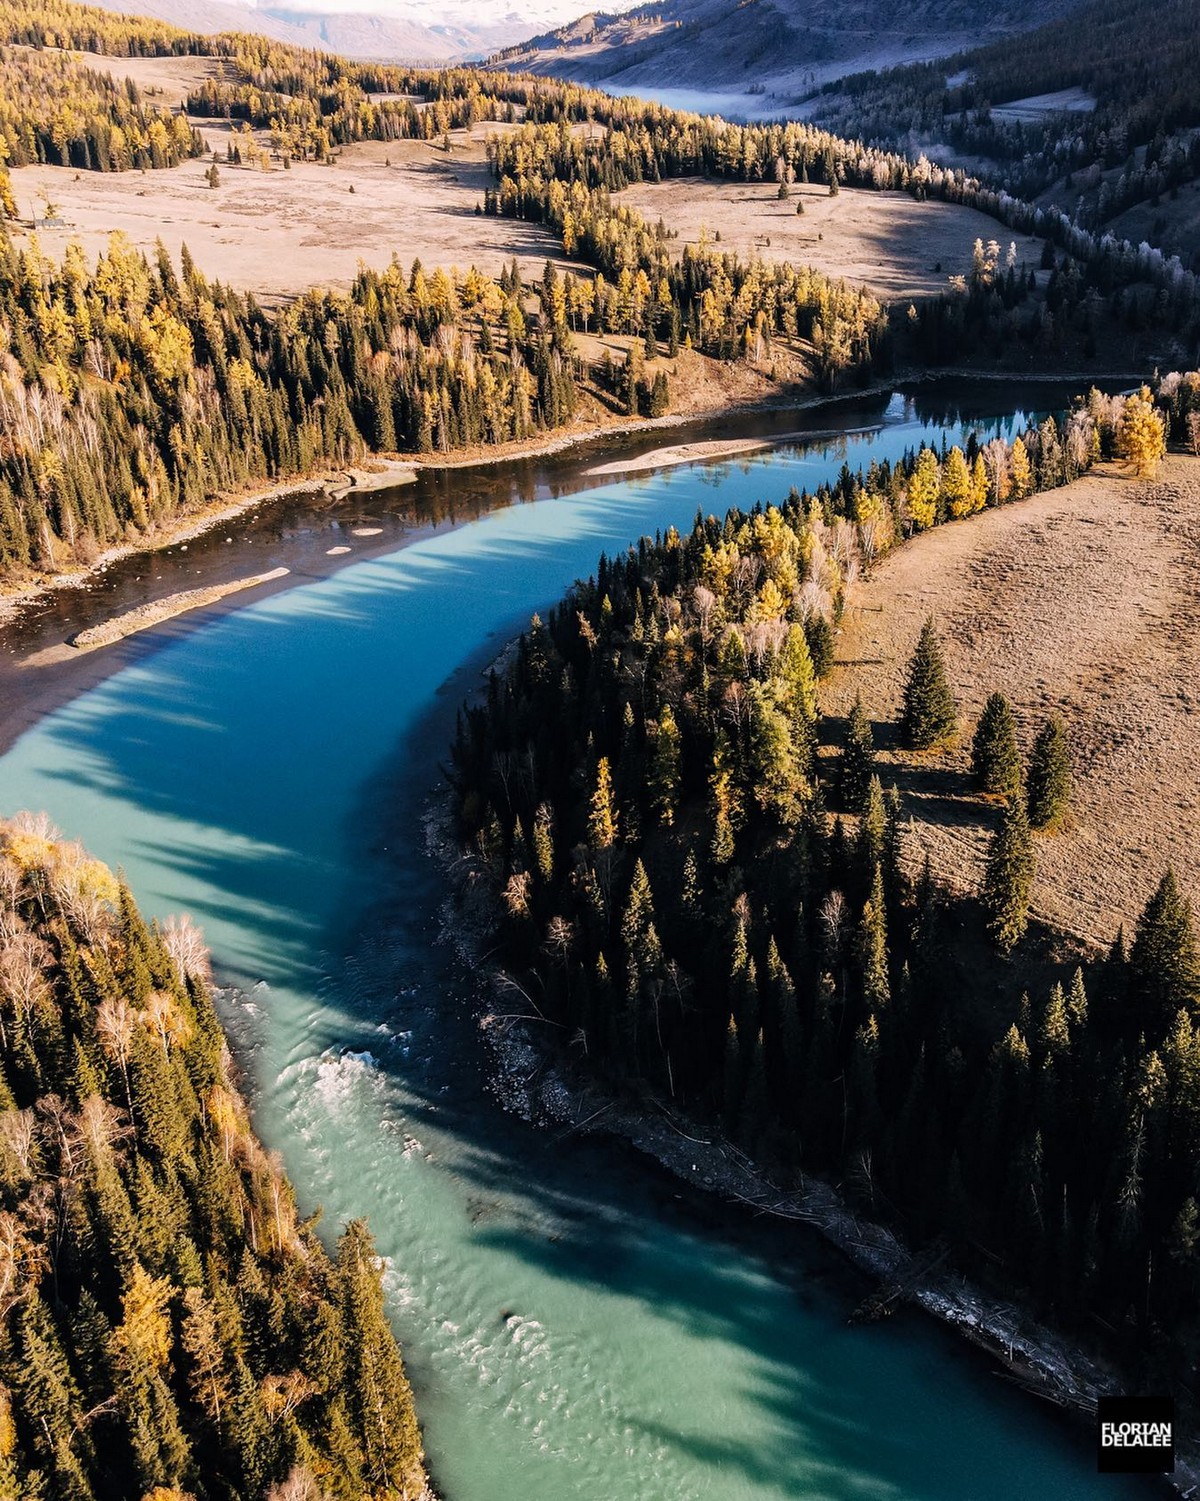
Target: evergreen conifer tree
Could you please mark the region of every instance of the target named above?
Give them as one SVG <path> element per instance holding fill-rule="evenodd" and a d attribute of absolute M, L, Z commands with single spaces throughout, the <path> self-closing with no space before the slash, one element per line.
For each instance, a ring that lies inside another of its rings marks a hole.
<path fill-rule="evenodd" d="M 991 795 L 1009 797 L 1017 795 L 1021 788 L 1021 764 L 1015 736 L 1015 726 L 1010 706 L 1003 694 L 996 692 L 988 698 L 976 729 L 972 746 L 972 773 L 974 784 L 979 791 Z"/>
<path fill-rule="evenodd" d="M 834 656 L 834 635 L 832 627 L 826 616 L 820 611 L 813 611 L 805 618 L 804 627 L 813 670 L 818 680 L 824 679 L 832 668 Z"/>
<path fill-rule="evenodd" d="M 1071 778 L 1066 729 L 1061 717 L 1054 715 L 1045 721 L 1036 738 L 1030 759 L 1027 781 L 1028 816 L 1031 827 L 1038 829 L 1054 828 L 1061 820 L 1070 798 Z"/>
<path fill-rule="evenodd" d="M 1200 963 L 1191 904 L 1183 895 L 1173 871 L 1168 868 L 1140 918 L 1128 960 L 1130 987 L 1127 1004 L 1131 1009 L 1130 1030 L 1143 1031 L 1154 1041 L 1164 1036 L 1173 1023 L 1177 1012 L 1184 1009 L 1194 1017 L 1200 1009 Z"/>
<path fill-rule="evenodd" d="M 1002 951 L 1010 951 L 1025 933 L 1035 870 L 1035 860 L 1024 800 L 1013 796 L 1007 802 L 989 848 L 982 897 L 989 933 Z"/>
<path fill-rule="evenodd" d="M 940 643 L 931 616 L 924 623 L 914 654 L 910 661 L 904 693 L 900 727 L 902 743 L 910 750 L 931 749 L 952 739 L 957 727 L 957 709 L 947 680 Z"/>
<path fill-rule="evenodd" d="M 850 714 L 846 739 L 839 766 L 839 789 L 843 805 L 848 812 L 859 814 L 865 803 L 870 780 L 874 770 L 874 745 L 872 728 L 858 696 Z"/>
<path fill-rule="evenodd" d="M 869 1013 L 878 1014 L 887 1003 L 890 997 L 884 889 L 881 868 L 876 865 L 870 896 L 863 910 L 859 939 L 864 1001 Z"/>

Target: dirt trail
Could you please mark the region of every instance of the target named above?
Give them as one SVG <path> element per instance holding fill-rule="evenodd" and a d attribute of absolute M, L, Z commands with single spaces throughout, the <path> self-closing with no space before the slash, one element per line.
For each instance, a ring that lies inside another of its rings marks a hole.
<path fill-rule="evenodd" d="M 909 852 L 929 850 L 936 868 L 964 890 L 977 888 L 993 813 L 967 792 L 969 738 L 986 695 L 1000 689 L 1013 703 L 1026 753 L 1043 716 L 1057 709 L 1068 720 L 1076 790 L 1069 825 L 1056 837 L 1039 837 L 1034 913 L 1089 942 L 1109 942 L 1119 924 L 1133 921 L 1168 863 L 1194 899 L 1200 898 L 1200 786 L 1200 460 L 1172 456 L 1154 484 L 1096 475 L 1057 491 L 934 530 L 895 553 L 854 589 L 839 639 L 836 668 L 822 699 L 829 715 L 845 716 L 859 692 L 876 726 L 877 744 L 890 746 L 908 657 L 925 615 L 935 615 L 962 713 L 962 743 L 957 750 L 921 766 L 889 749 L 880 756 L 885 783 L 896 779 L 913 819 Z"/>

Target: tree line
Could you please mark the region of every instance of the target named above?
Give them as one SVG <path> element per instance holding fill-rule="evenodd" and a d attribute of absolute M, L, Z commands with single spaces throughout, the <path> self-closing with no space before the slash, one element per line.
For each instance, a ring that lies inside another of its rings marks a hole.
<path fill-rule="evenodd" d="M 161 246 L 152 264 L 119 234 L 91 266 L 77 245 L 56 265 L 32 243 L 19 250 L 0 224 L 0 316 L 8 332 L 8 364 L 0 373 L 0 566 L 9 572 L 89 561 L 98 550 L 199 508 L 215 493 L 354 462 L 368 450 L 428 452 L 519 439 L 569 420 L 585 373 L 570 347 L 569 333 L 553 316 L 527 313 L 526 292 L 515 269 L 496 280 L 473 271 L 455 280 L 442 270 L 361 270 L 348 294 L 313 290 L 277 314 L 264 313 L 253 297 L 207 280 L 184 249 L 178 270 Z"/>
<path fill-rule="evenodd" d="M 133 81 L 119 82 L 62 54 L 0 46 L 0 161 L 16 167 L 38 163 L 105 172 L 172 167 L 204 153 L 204 142 L 183 114 L 146 102 Z"/>
<path fill-rule="evenodd" d="M 402 1361 L 385 1313 L 379 1261 L 364 1222 L 347 1224 L 331 1258 L 299 1211 L 279 1164 L 255 1138 L 211 1000 L 207 956 L 198 931 L 185 919 L 146 925 L 125 885 L 79 847 L 56 838 L 44 819 L 24 816 L 0 826 L 0 1492 L 27 1501 L 193 1501 L 320 1496 L 418 1501 L 426 1492 L 420 1437 Z"/>
<path fill-rule="evenodd" d="M 1022 993 L 1007 955 L 1024 951 L 1038 840 L 1053 837 L 1070 795 L 1069 726 L 1048 719 L 1024 761 L 1015 740 L 1011 706 L 994 694 L 973 734 L 971 780 L 993 835 L 978 892 L 953 891 L 906 846 L 903 806 L 875 769 L 873 728 L 859 706 L 845 728 L 820 721 L 816 687 L 832 664 L 833 629 L 848 574 L 880 546 L 879 521 L 911 531 L 1063 480 L 1070 433 L 1093 431 L 1100 448 L 1125 441 L 1150 402 L 1138 395 L 1130 409 L 1101 397 L 997 450 L 972 444 L 843 479 L 819 493 L 673 530 L 609 560 L 523 637 L 511 665 L 459 719 L 451 774 L 465 864 L 490 900 L 502 961 L 573 1051 L 619 1084 L 649 1089 L 714 1123 L 782 1173 L 832 1172 L 856 1202 L 893 1221 L 914 1242 L 943 1239 L 963 1266 L 1077 1331 L 1103 1320 L 1120 1355 L 1142 1373 L 1175 1383 L 1183 1376 L 1198 1331 L 1200 968 L 1190 907 L 1169 873 L 1137 922 L 1102 961 L 1052 970 L 1031 997 Z M 898 732 L 915 755 L 936 747 L 961 724 L 931 623 L 914 651 Z M 816 757 L 820 740 L 842 741 L 840 757 Z"/>
<path fill-rule="evenodd" d="M 1151 4 L 1146 0 L 1091 0 L 1068 16 L 949 59 L 864 73 L 826 85 L 813 101 L 818 118 L 831 129 L 875 143 L 912 150 L 936 140 L 950 142 L 962 154 L 985 161 L 984 175 L 1010 193 L 1030 201 L 1059 185 L 1070 213 L 1096 231 L 1133 203 L 1174 195 L 1200 171 L 1193 128 L 1200 119 L 1200 94 L 1194 65 L 1195 17 L 1188 0 Z M 1012 101 L 1076 88 L 1091 96 L 1096 108 L 1047 113 L 1035 121 L 997 117 L 993 107 Z"/>
<path fill-rule="evenodd" d="M 526 122 L 525 144 L 538 141 L 536 171 L 517 161 L 515 178 L 537 176 L 616 190 L 630 182 L 699 173 L 745 180 L 805 180 L 878 189 L 889 188 L 979 208 L 1013 230 L 1046 238 L 1070 257 L 1088 288 L 1107 294 L 1114 286 L 1136 305 L 1140 322 L 1178 332 L 1189 347 L 1196 343 L 1200 303 L 1195 274 L 1151 246 L 1132 244 L 1078 222 L 1073 212 L 1035 204 L 1020 185 L 984 180 L 921 156 L 911 159 L 886 144 L 841 138 L 817 126 L 797 123 L 741 126 L 632 99 L 617 99 L 573 83 L 460 68 L 440 72 L 361 64 L 247 35 L 199 37 L 151 22 L 115 17 L 61 0 L 47 6 L 9 0 L 0 9 L 0 36 L 32 46 L 89 46 L 118 55 L 201 55 L 227 59 L 227 75 L 193 90 L 192 108 L 271 130 L 279 154 L 327 158 L 338 144 L 358 139 L 444 138 L 448 130 L 482 119 Z M 499 141 L 497 165 L 502 168 L 512 147 Z M 1163 162 L 1173 161 L 1172 148 L 1159 144 Z"/>
<path fill-rule="evenodd" d="M 574 219 L 582 203 L 587 217 L 618 217 L 630 210 L 609 205 L 608 194 L 634 183 L 696 174 L 777 183 L 783 193 L 796 181 L 822 182 L 834 193 L 842 184 L 870 190 L 890 189 L 976 208 L 1012 229 L 1046 240 L 1043 268 L 1055 273 L 1045 294 L 1023 318 L 1018 310 L 1038 288 L 1032 267 L 1012 267 L 920 303 L 893 323 L 920 358 L 957 359 L 986 343 L 1002 353 L 1019 339 L 1041 342 L 1048 356 L 1062 354 L 1055 342 L 1059 330 L 1075 324 L 1088 344 L 1107 317 L 1129 333 L 1151 328 L 1175 332 L 1189 349 L 1200 346 L 1200 290 L 1194 273 L 1149 245 L 1134 246 L 1107 233 L 1090 231 L 1064 211 L 1035 204 L 956 169 L 839 137 L 804 123 L 741 126 L 627 99 L 589 107 L 591 124 L 581 124 L 569 98 L 551 99 L 526 106 L 526 126 L 489 142 L 489 160 L 499 185 L 487 202 L 491 209 L 566 225 L 564 243 L 575 244 Z"/>

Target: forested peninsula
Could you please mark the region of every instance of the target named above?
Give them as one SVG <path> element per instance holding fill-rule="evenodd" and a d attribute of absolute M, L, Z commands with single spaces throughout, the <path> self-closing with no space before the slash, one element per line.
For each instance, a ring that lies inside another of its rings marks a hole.
<path fill-rule="evenodd" d="M 429 1498 L 419 1432 L 401 1357 L 384 1310 L 381 1265 L 364 1221 L 347 1224 L 331 1258 L 301 1213 L 279 1162 L 256 1140 L 213 1005 L 206 950 L 187 918 L 147 925 L 123 882 L 76 845 L 61 841 L 42 817 L 0 823 L 0 1496 L 21 1501 L 222 1501 L 248 1497 L 287 1501 Z"/>
<path fill-rule="evenodd" d="M 786 1185 L 811 1172 L 835 1179 L 856 1209 L 1105 1353 L 1144 1388 L 1185 1392 L 1200 1329 L 1197 1299 L 1200 961 L 1192 909 L 1170 871 L 1107 952 L 1026 963 L 1039 842 L 1051 839 L 1070 802 L 1070 726 L 1051 716 L 1023 752 L 1007 700 L 994 693 L 977 725 L 962 722 L 932 619 L 914 643 L 897 737 L 916 762 L 958 738 L 973 746 L 963 788 L 994 828 L 979 891 L 952 889 L 908 836 L 903 800 L 876 775 L 873 728 L 859 706 L 844 725 L 823 723 L 818 704 L 849 579 L 908 536 L 1063 483 L 1116 454 L 1149 473 L 1173 433 L 1196 432 L 1200 377 L 1190 374 L 1124 400 L 1094 393 L 1060 425 L 1051 420 L 1013 439 L 920 454 L 750 512 L 704 517 L 610 559 L 522 637 L 508 665 L 460 715 L 450 783 L 466 884 L 485 893 L 498 954 L 528 1002 L 532 1030 L 627 1097 L 664 1101 L 739 1145 Z"/>

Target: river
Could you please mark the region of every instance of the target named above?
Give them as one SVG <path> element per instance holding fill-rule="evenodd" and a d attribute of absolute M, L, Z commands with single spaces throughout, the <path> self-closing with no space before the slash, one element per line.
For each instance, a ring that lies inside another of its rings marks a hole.
<path fill-rule="evenodd" d="M 377 524 L 382 552 L 252 601 L 124 643 L 94 672 L 119 668 L 32 723 L 0 760 L 0 812 L 44 808 L 63 831 L 126 873 L 145 912 L 188 911 L 204 928 L 223 981 L 239 988 L 225 1008 L 264 1142 L 281 1153 L 305 1208 L 323 1205 L 325 1230 L 365 1214 L 386 1259 L 390 1305 L 416 1390 L 433 1476 L 448 1501 L 772 1501 L 785 1497 L 944 1501 L 1145 1496 L 1135 1483 L 1097 1475 L 1089 1436 L 1019 1392 L 933 1322 L 907 1312 L 878 1327 L 846 1326 L 858 1289 L 835 1256 L 801 1227 L 764 1225 L 695 1198 L 619 1148 L 540 1133 L 502 1112 L 481 1084 L 472 981 L 439 935 L 444 882 L 424 853 L 422 811 L 445 754 L 456 706 L 512 632 L 609 551 L 696 514 L 770 499 L 926 440 L 961 437 L 958 415 L 934 395 L 865 400 L 790 423 L 872 429 L 831 442 L 786 443 L 747 458 L 600 482 L 580 476 L 580 458 L 427 478 L 422 493 L 361 499 L 350 519 Z M 318 575 L 332 529 L 354 530 L 327 507 L 244 523 L 256 568 L 303 554 Z M 143 574 L 170 582 L 229 544 L 210 536 L 188 553 L 122 564 L 99 597 L 123 598 Z M 11 651 L 81 615 L 83 596 L 46 603 L 8 636 Z M 970 414 L 1013 425 L 1013 393 L 998 385 L 973 393 Z M 787 430 L 780 414 L 722 425 L 721 436 Z M 442 525 L 453 493 L 476 520 Z"/>

